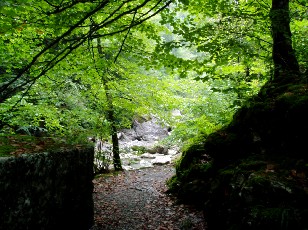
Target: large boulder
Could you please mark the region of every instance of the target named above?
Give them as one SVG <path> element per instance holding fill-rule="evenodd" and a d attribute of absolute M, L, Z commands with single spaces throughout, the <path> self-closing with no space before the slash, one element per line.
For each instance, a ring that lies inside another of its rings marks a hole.
<path fill-rule="evenodd" d="M 155 117 L 152 117 L 152 118 L 148 120 L 144 119 L 135 119 L 133 122 L 132 129 L 123 129 L 119 135 L 119 139 L 125 141 L 132 141 L 136 140 L 141 141 L 150 141 L 152 142 L 160 140 L 168 136 L 168 129 L 163 126 Z"/>
<path fill-rule="evenodd" d="M 208 136 L 201 136 L 190 146 L 184 150 L 182 156 L 177 165 L 177 174 L 169 182 L 170 192 L 176 193 L 181 200 L 197 204 L 203 209 L 207 218 L 209 229 L 308 229 L 308 184 L 307 180 L 308 170 L 308 156 L 307 152 L 308 128 L 308 84 L 296 84 L 272 89 L 267 92 L 265 87 L 258 96 L 254 98 L 244 107 L 236 113 L 232 123 L 220 130 Z"/>

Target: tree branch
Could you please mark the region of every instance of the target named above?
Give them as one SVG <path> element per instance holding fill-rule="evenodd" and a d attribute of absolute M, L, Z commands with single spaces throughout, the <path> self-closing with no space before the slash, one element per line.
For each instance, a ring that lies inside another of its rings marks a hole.
<path fill-rule="evenodd" d="M 114 63 L 116 63 L 117 59 L 122 51 L 124 45 L 129 33 L 130 33 L 131 28 L 132 28 L 131 26 L 133 25 L 137 11 L 136 10 L 133 16 L 133 18 L 130 25 L 129 29 L 128 29 L 126 34 L 123 40 L 120 48 L 114 60 Z"/>

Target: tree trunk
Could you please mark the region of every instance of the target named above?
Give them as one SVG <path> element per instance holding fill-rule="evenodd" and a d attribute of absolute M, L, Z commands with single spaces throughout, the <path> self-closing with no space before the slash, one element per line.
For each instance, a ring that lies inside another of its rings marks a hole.
<path fill-rule="evenodd" d="M 289 5 L 289 0 L 272 0 L 272 7 L 270 13 L 271 25 L 272 29 L 273 47 L 272 53 L 274 65 L 274 82 L 290 82 L 295 81 L 299 74 L 299 65 L 292 47 L 292 43 L 290 26 Z"/>
<path fill-rule="evenodd" d="M 107 120 L 110 122 L 111 126 L 111 133 L 113 148 L 113 160 L 114 168 L 117 172 L 118 171 L 122 170 L 120 155 L 119 146 L 119 142 L 117 134 L 117 129 L 115 123 L 114 109 L 112 101 L 112 96 L 109 91 L 108 83 L 103 77 L 103 83 L 106 96 L 107 100 L 108 109 L 107 110 Z"/>
<path fill-rule="evenodd" d="M 118 171 L 122 170 L 119 147 L 119 142 L 117 134 L 117 128 L 116 128 L 114 112 L 113 101 L 112 95 L 110 93 L 108 85 L 108 81 L 106 79 L 104 75 L 103 74 L 102 79 L 103 85 L 105 92 L 107 103 L 107 112 L 106 110 L 107 115 L 107 119 L 111 126 L 111 133 L 113 149 L 113 162 L 114 168 L 117 172 Z M 97 41 L 98 45 L 97 43 L 98 52 L 101 58 L 103 58 L 103 53 L 100 40 L 98 37 Z"/>

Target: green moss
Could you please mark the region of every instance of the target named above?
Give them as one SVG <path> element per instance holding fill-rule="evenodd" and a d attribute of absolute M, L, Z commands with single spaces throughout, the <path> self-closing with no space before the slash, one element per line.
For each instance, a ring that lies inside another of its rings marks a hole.
<path fill-rule="evenodd" d="M 178 161 L 176 165 L 177 170 L 184 170 L 190 168 L 192 164 L 194 164 L 198 162 L 203 153 L 204 154 L 205 153 L 204 144 L 204 137 L 198 136 L 197 138 L 189 140 L 191 141 L 185 145 L 182 150 L 182 155 L 180 159 Z"/>
<path fill-rule="evenodd" d="M 15 151 L 16 150 L 16 146 L 13 146 L 10 142 L 9 138 L 5 136 L 0 136 L 0 157 L 6 157 L 11 156 L 10 153 Z"/>
<path fill-rule="evenodd" d="M 280 208 L 268 208 L 258 205 L 260 206 L 253 207 L 251 211 L 251 215 L 252 215 L 254 219 L 261 219 L 269 221 L 271 220 L 275 222 L 277 222 L 277 220 L 281 219 L 282 211 L 284 211 Z"/>
<path fill-rule="evenodd" d="M 243 160 L 238 166 L 240 170 L 249 171 L 257 171 L 263 169 L 265 169 L 267 162 L 265 162 L 265 161 L 252 158 L 250 158 Z"/>
<path fill-rule="evenodd" d="M 298 95 L 292 92 L 286 92 L 282 94 L 276 99 L 281 103 L 283 103 L 287 105 L 288 106 L 293 107 L 300 106 L 304 104 L 307 104 L 308 100 L 308 95 L 306 94 L 302 95 Z"/>
<path fill-rule="evenodd" d="M 203 144 L 204 146 L 204 141 L 206 140 L 207 136 L 203 135 L 200 134 L 195 137 L 188 140 L 185 144 L 182 149 L 182 152 L 190 152 L 201 149 L 204 149 Z"/>
<path fill-rule="evenodd" d="M 166 184 L 168 188 L 168 192 L 173 193 L 175 193 L 179 188 L 180 183 L 177 176 L 173 176 L 167 180 Z"/>
<path fill-rule="evenodd" d="M 286 208 L 274 207 L 270 208 L 261 206 L 257 206 L 253 208 L 252 207 L 251 214 L 252 218 L 255 223 L 260 225 L 260 227 L 270 227 L 274 229 L 291 229 L 293 228 L 289 226 L 295 227 L 297 222 L 295 212 L 297 211 L 290 208 Z"/>
<path fill-rule="evenodd" d="M 145 153 L 146 152 L 146 148 L 143 146 L 132 146 L 131 148 L 132 150 L 137 152 L 137 155 L 141 155 Z"/>
<path fill-rule="evenodd" d="M 28 154 L 54 150 L 61 149 L 75 148 L 77 145 L 70 145 L 64 140 L 60 138 L 52 137 L 38 137 L 26 135 L 12 135 L 8 136 L 0 135 L 0 157 L 5 157 L 14 155 L 14 156 L 22 154 Z M 89 147 L 86 145 L 78 145 L 78 147 Z"/>
<path fill-rule="evenodd" d="M 212 166 L 212 162 L 207 162 L 205 163 L 196 165 L 196 168 L 202 173 L 206 173 Z"/>
<path fill-rule="evenodd" d="M 9 157 L 12 155 L 5 153 L 6 152 L 12 152 L 7 150 L 3 150 L 4 149 L 0 147 L 0 157 Z M 5 151 L 3 152 L 1 151 Z"/>
<path fill-rule="evenodd" d="M 0 147 L 0 157 L 4 157 L 11 156 L 10 153 L 12 152 L 17 148 L 10 145 L 5 144 L 1 144 Z"/>
<path fill-rule="evenodd" d="M 254 173 L 249 177 L 251 177 L 248 184 L 249 185 L 254 187 L 255 186 L 269 187 L 270 181 L 266 174 L 260 174 Z"/>
<path fill-rule="evenodd" d="M 228 169 L 223 169 L 219 171 L 220 174 L 224 176 L 231 176 L 235 174 L 236 170 L 233 168 L 226 168 Z"/>

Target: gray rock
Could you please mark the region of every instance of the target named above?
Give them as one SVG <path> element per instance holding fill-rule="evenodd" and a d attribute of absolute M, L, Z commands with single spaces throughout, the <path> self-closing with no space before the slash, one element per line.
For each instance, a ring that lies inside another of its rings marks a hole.
<path fill-rule="evenodd" d="M 152 154 L 148 153 L 145 153 L 140 156 L 142 158 L 153 159 L 157 158 Z"/>
<path fill-rule="evenodd" d="M 172 156 L 177 154 L 178 152 L 178 150 L 174 149 L 168 149 L 168 155 L 172 155 Z"/>
<path fill-rule="evenodd" d="M 140 164 L 140 168 L 153 167 L 153 164 L 151 162 L 143 160 L 141 160 L 139 164 Z"/>
<path fill-rule="evenodd" d="M 133 123 L 133 128 L 131 129 L 126 129 L 122 130 L 122 134 L 119 136 L 125 136 L 127 140 L 128 139 L 131 140 L 135 140 L 156 141 L 168 136 L 168 129 L 161 126 L 156 118 L 152 117 L 152 119 L 150 120 L 146 120 L 144 119 L 140 121 L 134 120 Z"/>
<path fill-rule="evenodd" d="M 157 157 L 150 162 L 154 165 L 160 165 L 167 164 L 171 163 L 171 157 L 166 155 L 167 156 L 155 156 Z"/>

